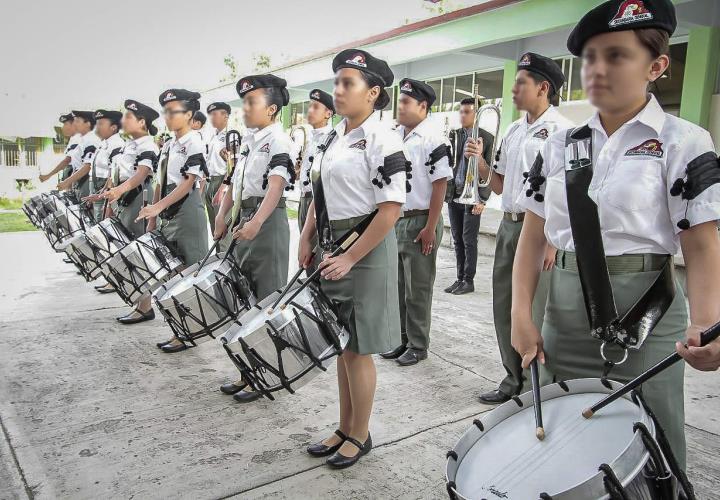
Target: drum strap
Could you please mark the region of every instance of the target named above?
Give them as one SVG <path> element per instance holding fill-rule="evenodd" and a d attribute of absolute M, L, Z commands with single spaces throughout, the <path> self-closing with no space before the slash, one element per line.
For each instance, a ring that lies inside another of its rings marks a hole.
<path fill-rule="evenodd" d="M 626 350 L 630 348 L 638 349 L 668 309 L 674 297 L 675 290 L 672 274 L 672 258 L 668 260 L 657 278 L 621 319 L 618 315 L 603 245 L 598 208 L 588 193 L 593 174 L 592 131 L 587 125 L 567 131 L 565 146 L 565 184 L 571 230 L 574 242 L 579 276 L 592 336 L 602 341 L 601 354 L 605 360 L 604 347 L 607 343 L 615 344 Z M 626 355 L 618 364 L 625 360 Z"/>
<path fill-rule="evenodd" d="M 311 179 L 316 221 L 316 228 L 319 244 L 323 249 L 333 243 L 326 201 L 324 195 L 322 180 L 322 166 L 326 152 L 337 136 L 337 132 L 333 129 L 328 135 L 323 143 L 318 146 L 317 150 L 323 154 L 319 163 L 318 174 L 315 179 Z"/>

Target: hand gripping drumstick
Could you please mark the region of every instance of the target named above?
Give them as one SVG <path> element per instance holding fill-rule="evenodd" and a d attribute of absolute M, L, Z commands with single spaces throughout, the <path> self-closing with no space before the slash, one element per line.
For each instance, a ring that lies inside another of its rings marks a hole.
<path fill-rule="evenodd" d="M 589 419 L 598 411 L 629 392 L 633 390 L 652 377 L 663 371 L 682 359 L 679 353 L 675 352 L 664 359 L 646 371 L 617 390 L 609 394 L 602 400 L 582 412 L 583 417 Z M 700 334 L 700 347 L 703 347 L 720 337 L 720 321 Z"/>
<path fill-rule="evenodd" d="M 539 378 L 537 357 L 530 364 L 532 388 L 534 409 L 536 425 L 536 438 L 541 441 L 544 440 L 545 434 L 542 418 L 542 415 Z"/>

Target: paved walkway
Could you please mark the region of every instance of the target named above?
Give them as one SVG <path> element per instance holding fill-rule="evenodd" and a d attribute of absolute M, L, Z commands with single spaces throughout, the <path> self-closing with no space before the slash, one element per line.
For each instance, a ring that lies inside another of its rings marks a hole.
<path fill-rule="evenodd" d="M 304 446 L 330 433 L 337 423 L 335 367 L 305 386 L 297 395 L 241 406 L 217 391 L 219 384 L 238 375 L 222 350 L 212 342 L 176 355 L 163 354 L 153 346 L 170 332 L 160 319 L 132 327 L 120 327 L 113 318 L 126 310 L 117 296 L 99 295 L 53 252 L 39 232 L 0 234 L 0 499 L 13 498 L 278 498 L 444 498 L 445 452 L 453 446 L 478 413 L 489 409 L 476 402 L 478 393 L 494 388 L 502 375 L 492 325 L 489 274 L 492 257 L 479 258 L 478 293 L 459 298 L 440 291 L 453 278 L 454 262 L 449 248 L 441 248 L 433 318 L 433 338 L 429 360 L 417 366 L 401 369 L 391 362 L 378 359 L 378 393 L 371 426 L 376 448 L 355 467 L 341 472 L 333 471 L 304 453 Z M 718 457 L 720 453 L 720 386 L 718 375 L 688 371 L 686 400 L 691 476 L 702 499 L 719 498 Z"/>

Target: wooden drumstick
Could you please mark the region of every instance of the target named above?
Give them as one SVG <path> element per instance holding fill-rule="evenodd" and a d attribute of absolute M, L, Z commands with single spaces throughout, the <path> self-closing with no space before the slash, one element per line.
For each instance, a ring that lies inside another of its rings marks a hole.
<path fill-rule="evenodd" d="M 668 368 L 682 359 L 679 353 L 675 352 L 659 362 L 655 365 L 643 373 L 620 388 L 606 396 L 606 397 L 591 407 L 586 409 L 582 413 L 583 417 L 589 419 L 598 411 L 639 386 L 649 379 Z M 719 322 L 700 334 L 700 347 L 704 347 L 709 343 L 717 339 L 720 335 L 720 322 Z"/>
<path fill-rule="evenodd" d="M 536 427 L 536 438 L 541 441 L 544 440 L 545 434 L 542 418 L 541 399 L 540 393 L 539 374 L 537 358 L 535 358 L 530 364 L 531 378 L 534 408 Z"/>

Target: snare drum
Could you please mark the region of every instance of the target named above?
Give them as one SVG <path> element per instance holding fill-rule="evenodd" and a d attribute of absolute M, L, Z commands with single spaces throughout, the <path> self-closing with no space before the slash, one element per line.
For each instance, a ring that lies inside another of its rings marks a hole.
<path fill-rule="evenodd" d="M 109 281 L 127 304 L 134 305 L 144 294 L 153 292 L 158 286 L 171 277 L 174 272 L 182 265 L 182 261 L 172 254 L 163 235 L 158 231 L 153 231 L 142 235 L 128 244 L 114 255 L 106 260 L 103 267 L 109 272 Z"/>
<path fill-rule="evenodd" d="M 100 276 L 102 269 L 100 266 L 104 258 L 95 246 L 91 244 L 87 237 L 87 233 L 81 233 L 72 237 L 68 245 L 64 250 L 70 260 L 77 266 L 82 275 L 88 282 L 92 281 Z"/>
<path fill-rule="evenodd" d="M 38 212 L 38 208 L 42 206 L 43 194 L 31 197 L 28 201 L 23 204 L 22 209 L 30 221 L 37 227 L 39 227 L 41 221 L 37 218 Z"/>
<path fill-rule="evenodd" d="M 88 241 L 93 247 L 97 254 L 99 266 L 109 258 L 132 241 L 132 238 L 121 222 L 116 217 L 111 217 L 103 220 L 99 223 L 87 230 L 85 234 Z"/>
<path fill-rule="evenodd" d="M 196 276 L 199 263 L 184 270 L 160 286 L 153 294 L 154 302 L 171 328 L 176 337 L 194 345 L 198 343 L 223 334 L 237 317 L 251 308 L 256 303 L 256 299 L 246 278 L 242 274 L 234 259 L 225 257 L 221 254 L 210 257 Z"/>
<path fill-rule="evenodd" d="M 239 318 L 220 339 L 227 353 L 242 375 L 244 381 L 270 399 L 274 399 L 273 393 L 282 390 L 293 393 L 330 365 L 334 357 L 342 353 L 350 338 L 348 331 L 340 324 L 331 302 L 315 283 L 311 283 L 285 308 L 279 306 L 269 312 L 269 308 L 279 296 L 279 291 L 273 293 Z"/>
<path fill-rule="evenodd" d="M 451 499 L 524 500 L 530 499 L 577 500 L 620 498 L 647 500 L 674 500 L 680 498 L 694 498 L 692 488 L 665 446 L 659 446 L 655 437 L 660 429 L 638 394 L 618 399 L 588 420 L 581 413 L 612 391 L 598 379 L 579 379 L 541 387 L 541 394 L 545 439 L 540 442 L 536 437 L 532 393 L 528 392 L 501 405 L 479 418 L 448 454 L 446 473 L 447 490 Z M 619 383 L 612 383 L 613 389 L 621 387 Z"/>

